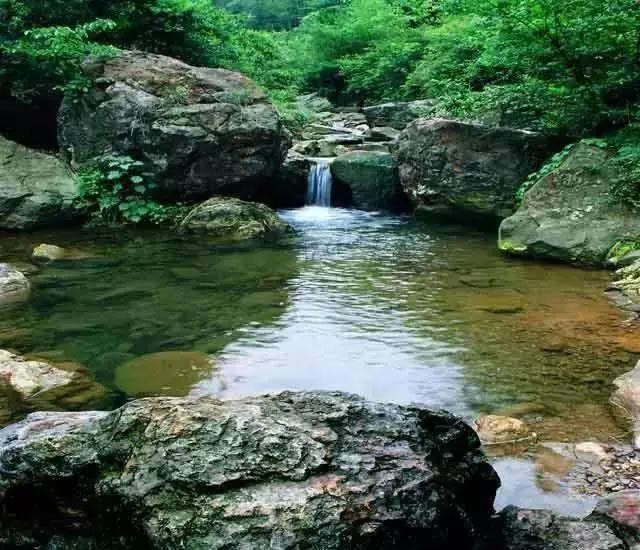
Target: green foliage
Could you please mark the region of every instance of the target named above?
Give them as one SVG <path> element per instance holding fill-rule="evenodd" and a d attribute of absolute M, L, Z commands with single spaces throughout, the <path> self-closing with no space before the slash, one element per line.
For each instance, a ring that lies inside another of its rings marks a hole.
<path fill-rule="evenodd" d="M 237 18 L 213 6 L 209 0 L 115 0 L 108 2 L 97 2 L 93 0 L 0 0 L 0 87 L 4 79 L 14 96 L 27 100 L 44 101 L 51 99 L 52 91 L 71 88 L 80 91 L 86 87 L 79 69 L 81 61 L 88 55 L 105 55 L 117 48 L 135 48 L 176 57 L 196 65 L 232 67 L 236 60 L 232 39 L 241 27 Z"/>
<path fill-rule="evenodd" d="M 88 213 L 94 222 L 109 224 L 151 224 L 160 225 L 173 223 L 184 214 L 184 207 L 180 205 L 163 205 L 154 200 L 153 195 L 156 185 L 144 171 L 144 164 L 127 156 L 106 155 L 97 161 L 94 167 L 84 171 L 78 176 L 79 193 L 78 207 Z"/>
<path fill-rule="evenodd" d="M 77 27 L 46 27 L 26 31 L 20 39 L 3 46 L 0 50 L 7 58 L 1 73 L 13 81 L 12 92 L 14 96 L 26 101 L 51 93 L 51 89 L 75 92 L 86 90 L 88 83 L 77 68 L 88 55 L 110 55 L 116 52 L 114 48 L 91 42 L 91 36 L 114 29 L 114 22 L 107 20 L 97 20 Z"/>
<path fill-rule="evenodd" d="M 615 264 L 617 263 L 630 253 L 640 249 L 640 243 L 635 241 L 620 241 L 615 244 L 610 250 L 607 255 L 607 260 Z"/>

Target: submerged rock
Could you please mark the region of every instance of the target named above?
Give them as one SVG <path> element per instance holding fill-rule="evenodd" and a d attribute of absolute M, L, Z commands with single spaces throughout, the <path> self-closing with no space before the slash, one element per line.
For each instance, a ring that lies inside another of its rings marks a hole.
<path fill-rule="evenodd" d="M 611 199 L 610 185 L 615 176 L 610 165 L 606 162 L 610 155 L 607 150 L 594 146 L 581 143 L 574 146 L 558 167 L 542 177 L 526 194 L 519 210 L 503 222 L 500 228 L 499 245 L 502 250 L 508 253 L 589 265 L 603 265 L 612 247 L 620 242 L 640 240 L 640 216 L 631 208 Z"/>
<path fill-rule="evenodd" d="M 640 361 L 633 370 L 619 377 L 613 383 L 617 387 L 611 398 L 611 403 L 614 414 L 617 417 L 631 422 L 633 429 L 633 444 L 636 449 L 640 449 Z"/>
<path fill-rule="evenodd" d="M 76 364 L 71 363 L 53 364 L 37 359 L 28 359 L 14 354 L 5 350 L 0 350 L 0 378 L 4 382 L 0 390 L 0 398 L 3 402 L 11 400 L 15 406 L 15 410 L 5 411 L 8 416 L 20 410 L 39 408 L 48 409 L 65 408 L 76 408 L 104 396 L 106 392 L 105 388 L 93 381 L 87 370 Z"/>
<path fill-rule="evenodd" d="M 192 352 L 171 351 L 151 354 L 138 357 L 119 366 L 115 373 L 115 382 L 119 389 L 128 395 L 137 396 L 155 396 L 159 395 L 181 397 L 186 396 L 197 382 L 210 375 L 214 367 L 212 359 L 204 353 Z"/>
<path fill-rule="evenodd" d="M 180 231 L 184 233 L 201 233 L 227 240 L 242 240 L 277 237 L 291 231 L 290 227 L 282 221 L 276 213 L 265 205 L 258 203 L 245 202 L 238 199 L 223 197 L 216 197 L 197 206 L 185 217 L 180 226 Z"/>
<path fill-rule="evenodd" d="M 475 428 L 483 444 L 493 445 L 500 444 L 509 444 L 532 440 L 536 438 L 536 434 L 530 430 L 528 426 L 522 421 L 518 419 L 503 416 L 491 415 L 488 415 L 477 418 L 475 422 Z"/>
<path fill-rule="evenodd" d="M 496 128 L 446 119 L 419 119 L 409 125 L 391 147 L 399 170 L 401 184 L 415 207 L 425 213 L 447 215 L 466 221 L 495 221 L 511 215 L 515 210 L 515 194 L 528 175 L 540 168 L 549 152 L 549 143 L 541 135 L 530 132 L 505 128 Z"/>
<path fill-rule="evenodd" d="M 229 401 L 160 398 L 139 400 L 110 413 L 37 414 L 0 432 L 0 503 L 4 511 L 0 545 L 17 540 L 37 540 L 41 546 L 69 549 L 83 536 L 87 547 L 97 547 L 96 541 L 116 540 L 125 547 L 204 549 L 292 549 L 296 548 L 374 550 L 422 548 L 444 549 L 469 549 L 490 518 L 498 479 L 479 449 L 479 443 L 473 431 L 454 416 L 422 409 L 370 403 L 354 396 L 337 393 L 288 393 Z M 32 507 L 27 496 L 38 490 L 39 507 Z"/>
<path fill-rule="evenodd" d="M 44 262 L 49 262 L 67 260 L 79 260 L 86 259 L 90 256 L 83 251 L 63 248 L 56 245 L 46 244 L 40 244 L 33 249 L 32 258 L 37 261 Z"/>
<path fill-rule="evenodd" d="M 0 136 L 0 221 L 0 229 L 15 230 L 29 230 L 37 228 L 67 224 L 78 219 L 79 213 L 74 207 L 74 200 L 77 194 L 77 187 L 73 177 L 62 161 L 51 155 L 24 147 Z"/>
<path fill-rule="evenodd" d="M 391 154 L 387 153 L 354 151 L 342 155 L 335 159 L 331 165 L 331 170 L 334 178 L 348 186 L 351 191 L 354 206 L 365 209 L 372 210 L 380 209 L 394 211 L 400 211 L 408 207 L 408 201 L 400 185 L 397 170 Z"/>
<path fill-rule="evenodd" d="M 140 52 L 123 52 L 112 58 L 91 59 L 83 65 L 83 72 L 95 82 L 89 91 L 81 99 L 66 97 L 59 115 L 59 141 L 75 163 L 84 164 L 106 153 L 130 156 L 142 161 L 162 196 L 181 199 L 203 199 L 216 194 L 250 198 L 262 187 L 268 184 L 283 159 L 288 141 L 276 110 L 263 91 L 253 82 L 241 74 L 221 69 L 197 68 L 168 57 Z"/>
<path fill-rule="evenodd" d="M 4 263 L 0 263 L 0 305 L 5 305 L 28 300 L 30 293 L 30 284 L 26 276 L 9 264 Z"/>

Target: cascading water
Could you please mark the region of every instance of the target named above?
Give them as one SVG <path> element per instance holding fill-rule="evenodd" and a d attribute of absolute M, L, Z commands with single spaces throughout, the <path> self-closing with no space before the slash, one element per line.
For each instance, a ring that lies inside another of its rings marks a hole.
<path fill-rule="evenodd" d="M 333 184 L 331 170 L 329 163 L 325 161 L 317 161 L 311 167 L 308 180 L 307 201 L 307 205 L 322 206 L 328 207 L 331 206 L 331 196 Z"/>

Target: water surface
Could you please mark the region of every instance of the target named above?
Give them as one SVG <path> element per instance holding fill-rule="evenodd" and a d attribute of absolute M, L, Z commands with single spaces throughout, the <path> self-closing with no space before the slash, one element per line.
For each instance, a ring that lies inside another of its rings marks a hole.
<path fill-rule="evenodd" d="M 283 242 L 260 245 L 222 246 L 201 237 L 184 239 L 167 232 L 106 233 L 99 236 L 75 231 L 2 238 L 3 259 L 17 262 L 30 271 L 34 297 L 26 308 L 0 314 L 0 346 L 55 359 L 77 361 L 88 366 L 96 378 L 111 389 L 110 399 L 101 406 L 117 406 L 132 397 L 115 385 L 117 367 L 150 353 L 184 351 L 211 354 L 215 367 L 185 391 L 228 398 L 287 389 L 323 389 L 352 391 L 376 400 L 444 407 L 470 420 L 482 413 L 516 414 L 531 423 L 544 441 L 626 440 L 626 435 L 611 418 L 607 404 L 613 378 L 630 369 L 640 349 L 640 339 L 603 294 L 609 274 L 504 258 L 496 249 L 494 236 L 461 227 L 420 222 L 407 218 L 337 209 L 307 208 L 281 213 L 299 232 Z M 520 457 L 496 461 L 506 483 L 499 502 L 547 506 L 578 515 L 591 503 L 541 489 L 531 460 Z M 46 242 L 83 250 L 90 258 L 35 267 L 24 265 L 34 244 Z"/>

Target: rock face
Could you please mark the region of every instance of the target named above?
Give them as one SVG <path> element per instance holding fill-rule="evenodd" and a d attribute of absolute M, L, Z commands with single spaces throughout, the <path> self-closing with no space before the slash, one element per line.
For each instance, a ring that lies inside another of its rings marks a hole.
<path fill-rule="evenodd" d="M 55 365 L 39 360 L 29 360 L 5 350 L 0 350 L 0 416 L 4 422 L 19 411 L 37 409 L 75 408 L 104 396 L 106 392 L 105 388 L 92 381 L 87 370 L 78 365 L 71 363 Z"/>
<path fill-rule="evenodd" d="M 404 130 L 410 123 L 419 118 L 431 117 L 434 114 L 436 105 L 432 100 L 418 100 L 410 102 L 392 102 L 373 106 L 365 107 L 363 111 L 368 124 L 371 128 L 380 127 L 392 128 L 396 130 Z"/>
<path fill-rule="evenodd" d="M 185 233 L 200 233 L 229 240 L 241 240 L 278 237 L 290 231 L 290 227 L 281 220 L 275 212 L 263 204 L 246 202 L 238 199 L 223 197 L 216 197 L 197 206 L 185 217 L 180 226 L 180 232 Z"/>
<path fill-rule="evenodd" d="M 635 449 L 640 449 L 640 361 L 633 370 L 617 378 L 614 382 L 616 389 L 611 398 L 611 403 L 614 413 L 618 418 L 622 418 L 626 421 L 631 421 L 634 434 L 633 441 Z"/>
<path fill-rule="evenodd" d="M 412 202 L 419 210 L 426 213 L 448 215 L 470 222 L 474 219 L 492 221 L 507 217 L 515 211 L 515 194 L 528 175 L 540 168 L 548 153 L 547 141 L 538 134 L 504 128 L 492 128 L 480 125 L 441 119 L 419 119 L 409 125 L 391 147 L 399 170 L 401 184 Z"/>
<path fill-rule="evenodd" d="M 489 522 L 498 479 L 482 455 L 472 430 L 450 415 L 420 409 L 368 403 L 356 397 L 335 393 L 286 393 L 281 395 L 222 402 L 206 399 L 191 401 L 175 398 L 141 399 L 111 413 L 35 414 L 23 422 L 0 431 L 0 500 L 3 510 L 0 546 L 9 547 L 20 539 L 24 544 L 37 539 L 41 546 L 63 550 L 74 548 L 105 548 L 261 549 L 372 550 L 429 548 L 436 550 L 471 548 L 474 537 Z M 38 505 L 34 507 L 27 496 L 38 492 Z"/>
<path fill-rule="evenodd" d="M 500 229 L 500 248 L 506 252 L 588 265 L 600 265 L 605 263 L 608 253 L 616 243 L 624 241 L 635 241 L 640 239 L 640 216 L 622 204 L 617 204 L 611 199 L 610 184 L 615 175 L 606 163 L 609 153 L 601 148 L 581 143 L 574 146 L 560 165 L 550 173 L 542 178 L 526 193 L 522 205 L 515 215 L 505 220 Z"/>
<path fill-rule="evenodd" d="M 78 218 L 78 213 L 73 205 L 77 192 L 75 181 L 63 162 L 51 155 L 29 149 L 0 136 L 0 229 L 13 230 L 26 230 L 70 223 Z"/>
<path fill-rule="evenodd" d="M 395 211 L 402 211 L 408 207 L 408 201 L 400 185 L 396 168 L 392 156 L 388 153 L 366 152 L 354 151 L 340 156 L 333 161 L 331 168 L 334 178 L 345 184 L 351 189 L 354 206 L 365 209 L 374 210 L 380 209 Z"/>
<path fill-rule="evenodd" d="M 8 264 L 2 263 L 0 265 L 0 305 L 3 305 L 26 301 L 29 297 L 30 293 L 30 284 L 25 275 Z"/>
<path fill-rule="evenodd" d="M 79 101 L 66 98 L 59 114 L 59 136 L 61 144 L 75 163 L 83 164 L 106 153 L 127 155 L 144 162 L 159 188 L 159 193 L 168 198 L 189 199 L 207 198 L 218 194 L 249 198 L 268 182 L 282 161 L 287 142 L 277 111 L 260 88 L 241 74 L 221 69 L 194 68 L 172 58 L 139 52 L 123 52 L 119 57 L 108 59 L 91 59 L 84 64 L 83 70 L 94 82 L 93 88 Z"/>

